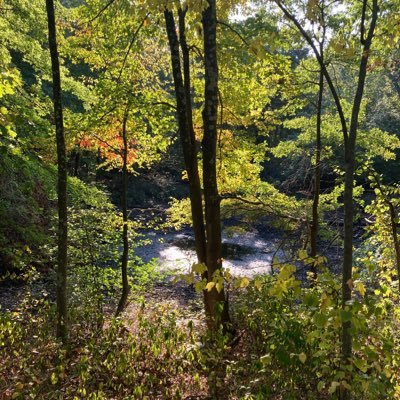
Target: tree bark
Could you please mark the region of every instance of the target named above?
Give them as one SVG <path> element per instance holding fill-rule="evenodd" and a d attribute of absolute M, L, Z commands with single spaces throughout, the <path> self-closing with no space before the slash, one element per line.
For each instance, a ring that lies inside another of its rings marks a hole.
<path fill-rule="evenodd" d="M 123 161 L 122 174 L 122 191 L 121 202 L 123 221 L 123 230 L 122 234 L 123 240 L 123 251 L 121 263 L 122 291 L 119 303 L 117 308 L 116 315 L 117 316 L 125 309 L 130 290 L 128 275 L 128 263 L 129 249 L 128 226 L 127 192 L 128 180 L 128 167 L 127 163 L 128 153 L 127 128 L 128 112 L 128 106 L 127 106 L 124 114 L 122 130 L 123 148 L 123 152 L 122 157 Z"/>
<path fill-rule="evenodd" d="M 218 192 L 216 166 L 217 128 L 218 96 L 218 69 L 216 35 L 216 0 L 208 0 L 208 7 L 203 11 L 202 20 L 204 36 L 205 87 L 203 117 L 203 127 L 204 133 L 202 143 L 203 165 L 203 176 L 207 246 L 207 257 L 208 279 L 212 279 L 214 273 L 222 268 L 222 245 L 220 214 L 220 197 Z M 228 303 L 223 288 L 219 293 L 214 287 L 210 292 L 206 292 L 206 311 L 208 315 L 209 326 L 212 327 L 221 322 L 225 329 L 229 321 Z"/>
<path fill-rule="evenodd" d="M 344 197 L 343 201 L 344 205 L 344 244 L 342 282 L 342 308 L 344 309 L 352 297 L 352 277 L 353 255 L 353 225 L 354 213 L 353 194 L 354 182 L 355 160 L 355 150 L 358 126 L 359 115 L 365 84 L 369 54 L 378 15 L 378 9 L 377 0 L 373 0 L 372 15 L 367 37 L 365 39 L 363 33 L 361 35 L 361 42 L 363 45 L 363 50 L 360 62 L 359 69 L 357 86 L 353 104 L 350 123 L 348 140 L 345 144 L 345 178 Z M 351 362 L 352 352 L 352 346 L 351 321 L 346 321 L 342 323 L 342 356 L 346 364 Z M 348 390 L 342 390 L 341 399 L 346 400 L 350 398 L 350 394 Z M 362 27 L 361 32 L 364 31 L 365 15 L 363 15 L 361 23 Z M 365 7 L 368 0 L 364 0 Z"/>
<path fill-rule="evenodd" d="M 314 258 L 317 256 L 317 239 L 319 227 L 319 217 L 318 213 L 319 207 L 320 187 L 321 173 L 321 156 L 322 142 L 321 137 L 322 109 L 322 105 L 324 85 L 324 76 L 321 68 L 320 70 L 319 77 L 319 86 L 317 106 L 316 136 L 315 168 L 312 211 L 312 219 L 310 241 L 311 252 L 310 256 Z M 311 269 L 314 279 L 317 275 L 316 264 L 312 263 Z"/>
<path fill-rule="evenodd" d="M 68 338 L 68 329 L 67 325 L 68 321 L 67 290 L 67 263 L 68 229 L 67 224 L 68 220 L 67 201 L 67 161 L 63 118 L 62 95 L 61 88 L 60 65 L 57 45 L 54 0 L 46 0 L 46 6 L 48 25 L 48 38 L 51 60 L 53 91 L 54 118 L 55 122 L 56 136 L 58 171 L 57 191 L 58 197 L 58 236 L 57 275 L 57 327 L 56 332 L 57 336 L 65 343 Z"/>
<path fill-rule="evenodd" d="M 73 175 L 76 177 L 78 177 L 79 168 L 80 164 L 80 160 L 81 150 L 79 145 L 77 145 L 75 149 L 74 156 L 74 160 Z"/>
<path fill-rule="evenodd" d="M 186 41 L 184 27 L 185 26 L 184 19 L 185 14 L 181 11 L 179 16 L 180 34 L 180 41 L 184 55 L 183 60 L 184 65 L 185 81 L 183 81 L 179 49 L 179 42 L 176 31 L 175 23 L 172 11 L 166 9 L 164 13 L 169 44 L 177 107 L 177 117 L 181 142 L 184 158 L 185 167 L 188 174 L 192 220 L 192 224 L 195 240 L 197 258 L 200 263 L 206 263 L 206 240 L 204 222 L 201 188 L 198 167 L 197 153 L 195 137 L 193 128 L 191 104 L 190 89 L 190 79 L 189 56 Z"/>
<path fill-rule="evenodd" d="M 349 130 L 348 128 L 341 101 L 335 86 L 327 68 L 323 61 L 321 55 L 311 37 L 303 27 L 299 21 L 280 0 L 275 0 L 275 2 L 289 20 L 293 22 L 303 37 L 311 47 L 319 64 L 333 97 L 340 119 L 342 128 L 345 151 L 345 184 L 343 204 L 344 206 L 344 243 L 342 277 L 342 308 L 345 308 L 347 303 L 352 299 L 352 291 L 351 287 L 353 255 L 353 219 L 354 215 L 353 194 L 355 162 L 355 150 L 359 115 L 364 89 L 369 54 L 378 16 L 379 9 L 377 0 L 372 0 L 370 25 L 366 37 L 365 34 L 365 27 L 366 13 L 368 0 L 363 0 L 363 10 L 361 18 L 360 41 L 363 47 L 359 68 L 357 86 L 352 108 L 350 124 Z M 351 321 L 342 322 L 342 333 L 341 337 L 342 353 L 342 357 L 345 365 L 351 363 L 352 350 Z M 340 400 L 348 400 L 350 397 L 350 392 L 342 387 L 340 395 Z"/>
<path fill-rule="evenodd" d="M 319 73 L 317 109 L 316 134 L 316 151 L 315 155 L 316 159 L 315 164 L 314 187 L 312 211 L 312 219 L 310 239 L 311 255 L 314 259 L 314 261 L 311 267 L 311 271 L 314 279 L 317 279 L 317 267 L 315 263 L 315 259 L 318 251 L 317 246 L 317 240 L 319 228 L 319 216 L 318 212 L 319 208 L 321 174 L 321 159 L 322 141 L 321 137 L 322 115 L 323 98 L 324 88 L 324 70 L 320 66 Z M 325 9 L 325 2 L 323 0 L 320 4 L 320 16 L 322 31 L 322 37 L 319 43 L 320 62 L 325 65 L 324 56 L 324 48 L 326 36 Z"/>
<path fill-rule="evenodd" d="M 391 201 L 387 200 L 389 207 L 390 212 L 390 216 L 392 235 L 393 243 L 395 251 L 396 265 L 396 269 L 398 281 L 399 291 L 400 293 L 400 245 L 398 237 L 397 228 L 397 224 L 398 216 L 395 207 Z"/>

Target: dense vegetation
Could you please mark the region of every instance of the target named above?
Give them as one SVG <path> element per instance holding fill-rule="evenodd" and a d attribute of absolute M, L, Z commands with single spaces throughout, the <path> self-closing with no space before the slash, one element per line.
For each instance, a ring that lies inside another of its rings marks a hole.
<path fill-rule="evenodd" d="M 286 1 L 206 0 L 0 0 L 0 399 L 400 399 L 400 185 L 400 0 L 290 0 Z M 162 266 L 160 251 L 145 257 L 157 237 L 176 231 L 187 233 L 179 244 L 196 258 L 189 270 Z M 248 233 L 257 231 L 273 243 L 268 268 L 234 270 L 224 268 L 233 250 L 238 260 L 258 246 Z"/>

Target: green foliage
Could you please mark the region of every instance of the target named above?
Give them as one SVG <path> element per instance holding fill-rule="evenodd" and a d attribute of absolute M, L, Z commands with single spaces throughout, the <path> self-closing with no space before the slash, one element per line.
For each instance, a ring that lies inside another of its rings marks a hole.
<path fill-rule="evenodd" d="M 107 399 L 116 394 L 122 398 L 142 399 L 147 398 L 162 398 L 179 399 L 191 389 L 195 393 L 202 390 L 202 384 L 199 378 L 199 351 L 191 324 L 188 328 L 179 326 L 177 313 L 165 307 L 152 311 L 147 311 L 144 302 L 127 327 L 121 320 L 107 320 L 104 330 L 91 329 L 87 330 L 78 325 L 73 331 L 68 350 L 62 348 L 59 343 L 51 339 L 52 335 L 53 310 L 46 301 L 34 299 L 28 297 L 17 312 L 8 314 L 0 313 L 0 345 L 2 349 L 0 360 L 0 391 L 7 396 L 14 399 L 29 397 L 37 399 L 77 398 Z M 80 314 L 81 320 L 85 318 L 85 314 Z M 8 374 L 11 368 L 14 374 Z"/>
<path fill-rule="evenodd" d="M 300 282 L 294 279 L 292 266 L 283 266 L 276 277 L 257 278 L 240 298 L 237 317 L 246 333 L 241 351 L 244 357 L 235 358 L 229 371 L 228 384 L 231 388 L 226 395 L 228 399 L 238 394 L 242 398 L 274 398 L 278 396 L 289 399 L 318 399 L 327 396 L 337 398 L 340 386 L 351 389 L 355 399 L 378 399 L 383 392 L 392 398 L 398 398 L 398 384 L 397 367 L 400 360 L 396 350 L 400 339 L 396 326 L 399 311 L 397 303 L 397 294 L 393 291 L 393 284 L 384 279 L 379 280 L 374 291 L 365 291 L 366 283 L 374 275 L 364 270 L 361 278 L 360 273 L 355 272 L 353 285 L 358 293 L 356 299 L 343 310 L 339 306 L 340 283 L 336 277 L 326 272 L 319 275 L 316 284 L 311 288 L 299 287 Z M 344 368 L 339 355 L 339 339 L 341 321 L 352 321 L 355 355 L 352 366 Z"/>

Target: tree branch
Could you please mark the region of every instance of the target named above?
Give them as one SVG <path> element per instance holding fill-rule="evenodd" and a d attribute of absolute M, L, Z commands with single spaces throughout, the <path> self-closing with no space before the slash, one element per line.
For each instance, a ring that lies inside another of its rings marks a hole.
<path fill-rule="evenodd" d="M 346 119 L 343 110 L 342 105 L 335 86 L 333 83 L 329 73 L 323 60 L 320 53 L 311 38 L 300 23 L 296 18 L 286 7 L 280 0 L 275 0 L 275 2 L 289 20 L 292 21 L 308 44 L 309 44 L 315 55 L 317 60 L 319 63 L 325 78 L 327 82 L 335 102 L 336 107 L 340 118 L 344 139 L 344 142 L 347 143 L 348 137 L 348 131 Z"/>
<path fill-rule="evenodd" d="M 104 12 L 117 0 L 111 0 L 102 8 L 101 8 L 95 16 L 87 22 L 89 24 L 95 20 Z"/>

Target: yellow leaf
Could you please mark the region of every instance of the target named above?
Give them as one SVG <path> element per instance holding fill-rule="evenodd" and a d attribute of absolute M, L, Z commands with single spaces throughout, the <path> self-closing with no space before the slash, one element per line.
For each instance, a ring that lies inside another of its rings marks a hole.
<path fill-rule="evenodd" d="M 300 361 L 304 364 L 307 359 L 307 357 L 305 353 L 300 353 L 298 356 Z"/>
<path fill-rule="evenodd" d="M 221 282 L 217 282 L 215 286 L 218 293 L 219 293 L 221 292 L 223 288 L 223 284 Z"/>
<path fill-rule="evenodd" d="M 242 288 L 246 288 L 249 284 L 250 283 L 248 278 L 244 277 L 240 280 L 240 282 L 239 287 Z"/>
<path fill-rule="evenodd" d="M 205 288 L 209 293 L 216 284 L 215 283 L 215 282 L 211 281 L 212 282 L 208 282 Z"/>
<path fill-rule="evenodd" d="M 282 280 L 286 280 L 290 278 L 292 274 L 296 271 L 296 267 L 292 265 L 286 264 L 285 264 L 280 271 L 278 275 L 278 279 Z"/>
<path fill-rule="evenodd" d="M 262 281 L 260 279 L 256 278 L 254 281 L 254 285 L 257 290 L 261 291 L 262 287 Z"/>
<path fill-rule="evenodd" d="M 303 250 L 299 250 L 298 255 L 298 256 L 300 260 L 303 260 L 309 257 L 308 256 L 307 250 L 301 249 Z"/>
<path fill-rule="evenodd" d="M 359 281 L 357 282 L 356 283 L 356 287 L 360 294 L 364 297 L 366 292 L 365 286 L 364 286 L 363 282 Z"/>

